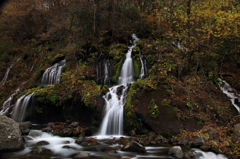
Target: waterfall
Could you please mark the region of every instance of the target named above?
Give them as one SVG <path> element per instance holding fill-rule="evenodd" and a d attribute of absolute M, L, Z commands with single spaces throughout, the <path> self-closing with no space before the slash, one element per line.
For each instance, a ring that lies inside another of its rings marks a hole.
<path fill-rule="evenodd" d="M 132 50 L 132 49 L 136 44 L 137 40 L 138 42 L 139 40 L 135 34 L 133 34 L 132 37 L 133 38 L 132 45 L 130 46 L 128 51 L 126 55 L 126 58 L 123 64 L 120 75 L 118 83 L 119 85 L 110 88 L 110 92 L 109 92 L 105 95 L 103 97 L 105 100 L 105 115 L 101 125 L 99 134 L 102 135 L 122 135 L 123 133 L 123 108 L 127 97 L 128 89 L 129 85 L 127 84 L 134 82 L 133 73 L 133 64 L 131 56 Z"/>
<path fill-rule="evenodd" d="M 240 109 L 238 105 L 236 104 L 240 103 L 240 94 L 237 94 L 237 91 L 229 85 L 226 81 L 219 78 L 220 82 L 218 83 L 219 87 L 223 93 L 227 95 L 230 98 L 231 102 L 233 105 L 238 111 L 240 114 Z"/>
<path fill-rule="evenodd" d="M 13 63 L 7 70 L 4 77 L 0 83 L 0 87 L 2 87 L 5 83 L 7 80 L 10 69 L 15 65 Z"/>
<path fill-rule="evenodd" d="M 140 52 L 140 59 L 142 68 L 141 66 L 141 72 L 139 78 L 142 79 L 147 75 L 147 69 L 146 64 L 146 60 L 143 55 L 144 54 Z"/>
<path fill-rule="evenodd" d="M 36 58 L 35 60 L 31 68 L 30 67 L 30 72 L 32 72 L 34 66 L 37 60 Z"/>
<path fill-rule="evenodd" d="M 109 60 L 110 59 L 106 59 L 105 61 L 104 59 L 104 83 L 103 81 L 104 85 L 110 85 L 110 79 L 109 79 L 111 67 Z"/>
<path fill-rule="evenodd" d="M 13 111 L 13 119 L 16 121 L 20 122 L 24 120 L 25 114 L 30 101 L 31 101 L 31 99 L 34 94 L 34 92 L 28 95 L 24 95 L 19 98 L 16 103 Z"/>
<path fill-rule="evenodd" d="M 41 80 L 41 84 L 52 85 L 55 83 L 60 83 L 61 77 L 60 77 L 62 70 L 63 66 L 64 68 L 66 64 L 65 60 L 60 61 L 62 62 L 57 63 L 50 67 L 46 69 L 43 75 Z"/>
<path fill-rule="evenodd" d="M 0 115 L 6 115 L 11 107 L 11 103 L 14 96 L 18 93 L 19 89 L 18 87 L 11 96 L 4 102 L 2 106 L 2 110 L 0 111 Z"/>

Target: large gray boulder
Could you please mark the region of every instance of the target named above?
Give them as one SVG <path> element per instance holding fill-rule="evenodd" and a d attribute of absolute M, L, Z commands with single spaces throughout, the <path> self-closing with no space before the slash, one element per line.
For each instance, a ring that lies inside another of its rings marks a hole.
<path fill-rule="evenodd" d="M 23 140 L 21 135 L 21 131 L 19 127 L 19 124 L 17 123 L 12 119 L 5 116 L 1 116 L 0 114 L 0 144 L 0 151 L 14 151 L 21 150 L 25 147 L 24 146 Z"/>
<path fill-rule="evenodd" d="M 175 147 L 171 147 L 168 152 L 168 154 L 173 156 L 179 159 L 183 158 L 183 152 L 180 146 L 173 146 Z"/>

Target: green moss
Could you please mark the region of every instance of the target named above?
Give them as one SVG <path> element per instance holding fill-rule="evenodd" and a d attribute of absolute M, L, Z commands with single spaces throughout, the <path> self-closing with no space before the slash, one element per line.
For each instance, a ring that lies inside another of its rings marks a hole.
<path fill-rule="evenodd" d="M 135 58 L 137 59 L 133 59 L 134 69 L 134 77 L 137 78 L 139 77 L 141 69 L 141 62 L 139 58 Z"/>
<path fill-rule="evenodd" d="M 65 57 L 65 55 L 63 54 L 57 54 L 53 59 L 52 61 L 52 65 L 61 61 L 59 60 L 63 60 Z"/>
<path fill-rule="evenodd" d="M 112 79 L 113 82 L 116 83 L 118 82 L 118 78 L 120 74 L 123 63 L 123 57 L 118 64 L 117 67 L 116 71 Z"/>
<path fill-rule="evenodd" d="M 102 87 L 102 91 L 107 92 L 109 91 L 109 89 L 107 85 L 105 85 Z"/>

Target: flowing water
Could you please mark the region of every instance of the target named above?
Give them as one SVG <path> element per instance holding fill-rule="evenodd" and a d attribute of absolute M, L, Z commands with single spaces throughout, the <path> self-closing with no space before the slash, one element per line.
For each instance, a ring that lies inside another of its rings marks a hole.
<path fill-rule="evenodd" d="M 139 79 L 143 79 L 147 74 L 146 60 L 143 55 L 143 53 L 140 53 L 140 59 L 142 68 L 141 66 L 141 72 L 139 78 Z"/>
<path fill-rule="evenodd" d="M 128 52 L 126 54 L 126 58 L 123 64 L 119 78 L 118 85 L 110 88 L 110 91 L 105 95 L 102 97 L 104 98 L 106 103 L 105 108 L 105 115 L 100 128 L 99 135 L 122 135 L 123 133 L 123 109 L 126 99 L 128 91 L 128 84 L 134 82 L 133 68 L 133 64 L 131 56 L 132 50 L 132 49 L 136 44 L 137 41 L 140 41 L 134 33 L 132 36 L 133 39 L 132 44 L 129 48 Z"/>
<path fill-rule="evenodd" d="M 11 107 L 12 107 L 11 104 L 13 97 L 18 93 L 19 89 L 18 87 L 11 96 L 4 102 L 2 106 L 2 110 L 0 111 L 0 115 L 6 115 Z"/>
<path fill-rule="evenodd" d="M 87 155 L 86 158 L 95 159 L 139 159 L 176 159 L 168 154 L 168 151 L 171 145 L 167 146 L 145 146 L 146 153 L 131 152 L 126 151 L 122 151 L 119 149 L 123 146 L 117 143 L 111 144 L 113 141 L 117 141 L 121 139 L 120 137 L 116 137 L 100 138 L 99 136 L 95 137 L 97 140 L 98 145 L 92 146 L 87 145 L 85 146 L 81 146 L 75 143 L 76 139 L 69 137 L 61 137 L 53 135 L 49 133 L 43 132 L 39 130 L 31 130 L 29 135 L 25 136 L 25 148 L 24 150 L 12 153 L 4 153 L 4 159 L 10 159 L 14 158 L 25 159 L 39 158 L 64 159 L 68 159 L 77 158 L 78 155 L 85 154 Z M 197 153 L 199 152 L 203 155 L 197 159 L 227 159 L 227 157 L 221 154 L 215 154 L 211 152 L 205 152 L 198 149 L 191 149 L 192 151 Z"/>
<path fill-rule="evenodd" d="M 237 106 L 238 102 L 240 105 L 240 94 L 237 94 L 237 91 L 229 85 L 226 81 L 219 78 L 220 82 L 218 83 L 219 87 L 222 91 L 225 94 L 229 97 L 233 105 L 237 110 L 240 114 L 240 109 L 238 104 Z"/>
<path fill-rule="evenodd" d="M 5 83 L 7 81 L 8 75 L 10 71 L 10 70 L 14 65 L 13 63 L 7 70 L 4 77 L 0 83 L 0 87 L 2 87 Z"/>
<path fill-rule="evenodd" d="M 60 83 L 61 78 L 60 74 L 61 75 L 63 67 L 65 67 L 66 63 L 65 60 L 60 61 L 62 62 L 57 63 L 50 67 L 46 69 L 43 75 L 41 80 L 41 84 L 48 85 L 53 85 L 55 83 Z"/>
<path fill-rule="evenodd" d="M 27 108 L 30 102 L 32 97 L 34 94 L 34 92 L 28 95 L 24 95 L 19 98 L 15 104 L 14 111 L 13 109 L 13 114 L 12 118 L 16 121 L 21 122 L 23 121 L 26 113 Z"/>
<path fill-rule="evenodd" d="M 110 76 L 111 66 L 109 60 L 110 59 L 106 59 L 105 61 L 104 59 L 104 85 L 110 85 L 110 81 L 109 76 Z"/>

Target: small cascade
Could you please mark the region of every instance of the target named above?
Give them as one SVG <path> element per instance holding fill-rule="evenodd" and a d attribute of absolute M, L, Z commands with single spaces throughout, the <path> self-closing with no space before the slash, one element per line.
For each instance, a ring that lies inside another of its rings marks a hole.
<path fill-rule="evenodd" d="M 110 92 L 109 92 L 105 95 L 102 97 L 104 98 L 106 103 L 105 108 L 105 115 L 103 120 L 101 126 L 99 134 L 104 136 L 105 135 L 122 135 L 123 133 L 123 116 L 124 108 L 123 108 L 127 97 L 129 85 L 127 84 L 134 82 L 133 68 L 133 64 L 131 56 L 132 50 L 132 49 L 136 44 L 137 40 L 138 42 L 139 40 L 135 34 L 132 35 L 133 41 L 131 46 L 130 46 L 128 51 L 126 55 L 126 59 L 123 64 L 120 75 L 118 83 L 120 84 L 118 85 L 110 88 Z"/>
<path fill-rule="evenodd" d="M 231 102 L 233 105 L 238 111 L 240 114 L 240 108 L 238 104 L 240 104 L 240 94 L 237 94 L 237 91 L 229 85 L 226 81 L 219 78 L 220 82 L 218 83 L 219 87 L 223 93 L 227 95 L 230 98 Z"/>
<path fill-rule="evenodd" d="M 31 99 L 34 94 L 34 92 L 28 95 L 24 95 L 19 98 L 16 103 L 13 111 L 13 119 L 16 121 L 20 122 L 24 120 L 25 114 L 28 106 L 31 100 Z"/>
<path fill-rule="evenodd" d="M 107 60 L 104 60 L 104 85 L 110 85 L 110 81 L 109 77 L 110 75 L 111 67 L 109 59 L 105 59 Z"/>
<path fill-rule="evenodd" d="M 96 83 L 102 85 L 110 85 L 111 68 L 111 65 L 108 57 L 101 52 L 101 53 L 96 61 L 94 65 L 94 69 L 93 70 L 97 72 L 95 72 L 96 74 Z"/>
<path fill-rule="evenodd" d="M 147 74 L 146 60 L 144 57 L 143 53 L 140 52 L 140 59 L 142 68 L 141 66 L 141 72 L 139 78 L 139 79 L 143 79 Z"/>
<path fill-rule="evenodd" d="M 5 83 L 7 80 L 10 69 L 15 65 L 13 63 L 7 70 L 4 77 L 0 83 L 0 87 L 2 87 Z"/>
<path fill-rule="evenodd" d="M 30 71 L 31 73 L 37 60 L 36 58 L 33 64 L 30 69 Z"/>
<path fill-rule="evenodd" d="M 61 78 L 60 76 L 62 72 L 63 66 L 64 68 L 66 64 L 65 60 L 60 61 L 62 62 L 57 63 L 50 67 L 46 69 L 43 75 L 41 80 L 41 84 L 52 85 L 55 83 L 60 83 Z"/>
<path fill-rule="evenodd" d="M 132 46 L 130 46 L 128 51 L 126 55 L 126 58 L 123 64 L 119 78 L 119 79 L 118 83 L 121 84 L 125 84 L 129 83 L 134 82 L 133 65 L 133 61 L 131 57 L 132 49 L 140 39 L 134 34 L 132 36 L 133 39 Z"/>
<path fill-rule="evenodd" d="M 20 88 L 16 89 L 12 95 L 4 102 L 2 106 L 2 110 L 0 111 L 0 115 L 5 115 L 10 111 L 8 110 L 12 107 L 11 103 L 14 96 L 18 93 L 19 89 Z"/>

